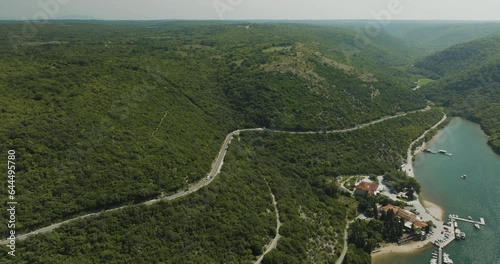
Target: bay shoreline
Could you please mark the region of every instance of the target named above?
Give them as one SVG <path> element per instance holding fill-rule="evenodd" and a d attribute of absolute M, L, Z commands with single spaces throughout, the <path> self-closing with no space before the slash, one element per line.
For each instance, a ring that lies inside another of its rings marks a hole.
<path fill-rule="evenodd" d="M 431 243 L 442 235 L 437 230 L 444 228 L 444 220 L 445 216 L 444 209 L 440 206 L 432 202 L 425 200 L 422 196 L 418 196 L 417 199 L 407 203 L 415 208 L 424 221 L 432 220 L 435 226 L 436 226 L 434 234 L 423 241 L 413 242 L 405 245 L 389 244 L 379 249 L 375 252 L 371 254 L 372 259 L 372 263 L 391 254 L 411 254 L 428 249 L 434 245 Z M 407 162 L 401 169 L 406 172 L 408 176 L 415 177 L 413 165 L 413 158 L 417 155 L 422 154 L 424 148 L 438 138 L 442 133 L 442 128 L 436 132 L 428 142 L 424 142 L 421 146 L 417 147 L 415 151 L 412 150 L 414 144 L 424 137 L 428 133 L 440 125 L 447 120 L 447 116 L 446 115 L 436 124 L 428 130 L 424 132 L 421 136 L 411 143 L 408 151 Z M 387 195 L 390 193 L 383 193 Z"/>

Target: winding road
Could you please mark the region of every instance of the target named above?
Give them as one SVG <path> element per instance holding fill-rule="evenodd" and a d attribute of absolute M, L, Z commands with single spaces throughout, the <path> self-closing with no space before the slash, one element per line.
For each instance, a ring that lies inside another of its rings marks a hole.
<path fill-rule="evenodd" d="M 432 108 L 428 106 L 422 109 L 399 114 L 392 116 L 386 116 L 376 120 L 347 129 L 324 131 L 317 131 L 301 132 L 278 130 L 260 128 L 244 129 L 240 129 L 232 132 L 227 135 L 223 143 L 217 156 L 212 164 L 211 170 L 207 175 L 207 176 L 198 182 L 190 186 L 185 190 L 169 196 L 164 196 L 148 201 L 141 203 L 145 205 L 151 205 L 163 201 L 168 201 L 177 199 L 197 191 L 213 182 L 216 176 L 220 173 L 227 150 L 234 136 L 238 135 L 243 132 L 259 132 L 268 131 L 278 133 L 301 134 L 310 134 L 325 133 L 329 134 L 334 133 L 341 133 L 355 131 L 378 123 L 415 113 L 428 111 Z M 21 235 L 17 236 L 15 240 L 23 240 L 32 235 L 50 232 L 64 224 L 77 220 L 87 218 L 92 216 L 96 216 L 102 213 L 119 210 L 132 205 L 126 205 L 120 207 L 80 216 L 58 223 Z M 9 243 L 9 240 L 5 239 L 0 241 L 0 245 L 5 245 Z M 273 249 L 272 244 L 268 249 Z M 279 238 L 272 240 L 277 242 Z"/>
<path fill-rule="evenodd" d="M 379 123 L 392 119 L 393 119 L 405 116 L 409 114 L 413 114 L 413 113 L 429 111 L 432 107 L 428 106 L 427 107 L 422 109 L 404 113 L 401 113 L 393 116 L 389 116 L 383 117 L 379 119 L 353 127 L 351 128 L 338 130 L 320 131 L 294 132 L 296 131 L 274 130 L 268 129 L 268 131 L 279 133 L 298 134 L 309 134 L 326 133 L 324 134 L 340 133 L 351 132 L 357 130 Z"/>

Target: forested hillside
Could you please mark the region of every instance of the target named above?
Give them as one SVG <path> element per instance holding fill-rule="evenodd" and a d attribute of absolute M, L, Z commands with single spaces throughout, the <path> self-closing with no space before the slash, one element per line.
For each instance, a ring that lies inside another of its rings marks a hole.
<path fill-rule="evenodd" d="M 193 263 L 252 263 L 263 251 L 265 246 L 275 235 L 276 219 L 270 193 L 275 195 L 282 225 L 280 229 L 281 236 L 277 248 L 266 255 L 262 263 L 335 263 L 343 247 L 343 233 L 347 217 L 352 220 L 356 215 L 357 202 L 350 195 L 344 196 L 337 187 L 336 176 L 357 174 L 376 175 L 399 168 L 410 142 L 443 117 L 438 108 L 425 112 L 421 112 L 390 120 L 352 132 L 333 134 L 296 135 L 271 132 L 259 132 L 243 133 L 230 144 L 228 155 L 221 173 L 213 183 L 197 192 L 180 199 L 148 206 L 137 206 L 73 222 L 51 233 L 37 235 L 18 244 L 18 256 L 15 260 L 2 256 L 1 263 Z M 351 246 L 349 250 L 360 254 L 348 253 L 351 263 L 370 263 L 370 255 Z"/>
<path fill-rule="evenodd" d="M 19 204 L 17 230 L 23 232 L 87 212 L 143 200 L 180 190 L 205 176 L 226 134 L 236 128 L 267 127 L 294 130 L 345 128 L 399 112 L 423 108 L 426 102 L 421 96 L 410 91 L 411 82 L 399 67 L 408 61 L 404 45 L 397 45 L 398 52 L 391 53 L 390 43 L 401 43 L 386 35 L 372 39 L 360 49 L 354 43 L 355 31 L 345 28 L 300 25 L 184 22 L 74 22 L 60 21 L 38 26 L 36 33 L 28 36 L 23 33 L 22 23 L 3 23 L 0 29 L 0 94 L 0 145 L 3 150 L 16 150 L 17 196 Z M 3 225 L 0 233 L 7 234 Z M 4 188 L 0 194 L 5 199 Z"/>
<path fill-rule="evenodd" d="M 500 107 L 498 103 L 500 99 L 500 36 L 470 42 L 454 46 L 444 51 L 430 56 L 415 65 L 431 78 L 439 78 L 439 81 L 425 86 L 423 90 L 429 99 L 447 107 L 452 114 L 464 117 L 481 124 L 486 133 L 490 136 L 489 143 L 497 153 L 500 153 Z"/>
<path fill-rule="evenodd" d="M 415 67 L 424 71 L 423 73 L 434 79 L 446 76 L 451 76 L 458 75 L 475 70 L 481 67 L 500 60 L 500 35 L 494 37 L 486 38 L 472 41 L 453 46 L 441 52 L 439 52 L 423 59 L 415 64 Z"/>
<path fill-rule="evenodd" d="M 384 30 L 393 36 L 405 41 L 407 45 L 415 48 L 419 51 L 415 54 L 424 55 L 429 55 L 433 53 L 442 51 L 452 46 L 482 38 L 493 36 L 500 34 L 500 23 L 496 22 L 486 22 L 472 21 L 468 22 L 464 21 L 460 22 L 454 21 L 393 21 L 385 25 Z"/>

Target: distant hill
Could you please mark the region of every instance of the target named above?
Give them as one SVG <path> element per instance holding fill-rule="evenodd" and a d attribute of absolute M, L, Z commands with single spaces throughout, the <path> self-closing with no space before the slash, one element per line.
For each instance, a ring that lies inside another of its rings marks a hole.
<path fill-rule="evenodd" d="M 58 16 L 55 18 L 53 19 L 58 20 L 98 20 L 100 19 L 94 16 L 88 15 L 75 15 L 77 14 L 73 15 Z"/>
<path fill-rule="evenodd" d="M 454 45 L 500 34 L 500 23 L 496 22 L 478 22 L 444 21 L 393 21 L 383 28 L 390 34 L 402 40 L 409 45 L 413 47 L 417 47 L 422 55 L 427 55 L 444 50 Z"/>
<path fill-rule="evenodd" d="M 455 75 L 474 70 L 489 64 L 500 60 L 500 35 L 491 37 L 483 38 L 453 46 L 441 52 L 432 55 L 416 63 L 414 67 L 424 70 L 424 74 L 434 79 L 446 76 Z"/>
<path fill-rule="evenodd" d="M 500 22 L 478 21 L 428 21 L 416 20 L 412 21 L 400 20 L 392 20 L 388 23 L 381 23 L 381 28 L 386 33 L 396 38 L 408 48 L 413 56 L 421 57 L 430 55 L 448 48 L 454 45 L 482 38 L 500 34 Z M 288 21 L 288 23 L 305 23 L 317 25 L 325 25 L 350 28 L 354 29 L 361 33 L 366 32 L 366 26 L 370 23 L 380 23 L 376 20 L 320 20 L 316 21 Z"/>
<path fill-rule="evenodd" d="M 496 152 L 500 154 L 500 107 L 498 103 L 500 99 L 500 36 L 494 36 L 457 45 L 428 57 L 414 65 L 427 76 L 439 80 L 424 87 L 424 91 L 430 99 L 446 106 L 454 113 L 480 123 L 490 137 L 489 142 Z"/>

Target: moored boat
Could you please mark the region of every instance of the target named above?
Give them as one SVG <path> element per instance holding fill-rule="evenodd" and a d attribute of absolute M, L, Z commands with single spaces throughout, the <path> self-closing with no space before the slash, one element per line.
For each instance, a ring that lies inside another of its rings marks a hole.
<path fill-rule="evenodd" d="M 448 264 L 453 264 L 453 261 L 449 258 L 449 254 L 445 253 L 443 253 L 443 263 Z"/>

